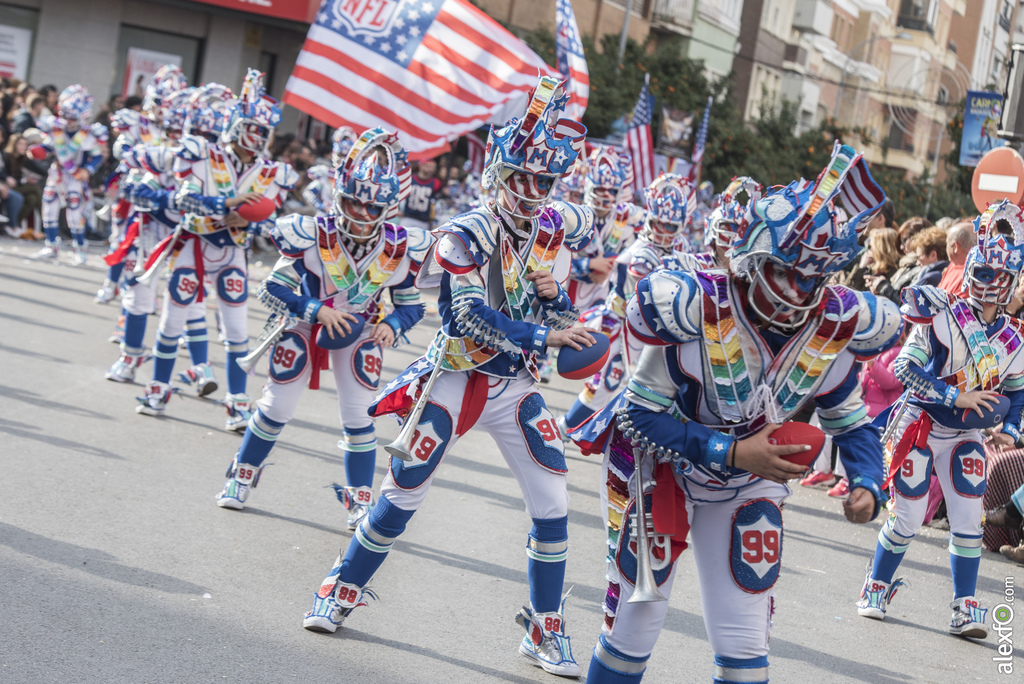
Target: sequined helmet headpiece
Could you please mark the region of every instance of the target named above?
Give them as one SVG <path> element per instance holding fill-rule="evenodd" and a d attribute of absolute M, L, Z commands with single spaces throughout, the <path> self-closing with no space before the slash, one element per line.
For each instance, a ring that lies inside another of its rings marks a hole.
<path fill-rule="evenodd" d="M 588 160 L 584 192 L 584 202 L 596 210 L 608 212 L 624 201 L 629 201 L 633 182 L 633 170 L 631 157 L 628 153 L 620 152 L 613 147 L 597 145 Z"/>
<path fill-rule="evenodd" d="M 332 166 L 336 169 L 343 164 L 357 138 L 355 131 L 350 126 L 341 126 L 335 130 L 332 139 Z"/>
<path fill-rule="evenodd" d="M 766 323 L 780 331 L 789 333 L 799 329 L 820 303 L 826 279 L 847 265 L 861 250 L 857 238 L 880 208 L 885 198 L 883 190 L 873 179 L 861 154 L 837 141 L 830 162 L 814 183 L 802 179 L 772 190 L 760 199 L 748 204 L 748 221 L 739 227 L 730 252 L 730 268 L 734 274 L 751 283 L 748 292 L 751 306 Z M 846 223 L 837 220 L 834 202 L 840 202 L 851 217 Z"/>
<path fill-rule="evenodd" d="M 212 141 L 217 141 L 226 128 L 229 112 L 233 107 L 236 100 L 234 93 L 227 86 L 216 83 L 207 83 L 195 89 L 188 101 L 188 117 L 186 126 L 191 129 L 190 132 L 200 134 Z"/>
<path fill-rule="evenodd" d="M 664 248 L 672 247 L 681 233 L 687 217 L 687 201 L 691 192 L 691 187 L 688 181 L 678 174 L 662 173 L 646 190 L 647 220 L 640 233 L 640 237 Z"/>
<path fill-rule="evenodd" d="M 267 94 L 263 82 L 265 74 L 250 67 L 243 82 L 242 90 L 230 111 L 226 127 L 222 135 L 222 142 L 233 143 L 250 153 L 256 155 L 261 154 L 265 151 L 271 135 L 281 119 L 281 110 L 279 102 Z"/>
<path fill-rule="evenodd" d="M 91 118 L 93 103 L 93 98 L 86 88 L 78 83 L 64 89 L 58 97 L 58 115 L 67 122 L 73 120 L 81 123 Z"/>
<path fill-rule="evenodd" d="M 1024 210 L 1006 199 L 992 205 L 980 216 L 974 220 L 974 227 L 978 237 L 978 244 L 969 251 L 964 267 L 963 290 L 972 302 L 979 305 L 992 304 L 1003 306 L 1008 305 L 1016 289 L 1024 259 Z"/>
<path fill-rule="evenodd" d="M 172 95 L 188 87 L 187 81 L 180 67 L 169 64 L 161 67 L 153 77 L 151 82 L 147 85 L 142 105 L 142 111 L 148 114 L 151 118 L 160 122 L 165 122 L 170 115 L 169 102 Z"/>
<path fill-rule="evenodd" d="M 728 250 L 739 231 L 740 226 L 747 220 L 747 204 L 759 200 L 763 193 L 762 185 L 748 177 L 734 177 L 725 191 L 714 199 L 714 208 L 707 218 L 704 233 L 704 242 L 706 247 Z"/>
<path fill-rule="evenodd" d="M 411 185 L 411 171 L 406 152 L 395 134 L 378 127 L 364 132 L 355 141 L 337 175 L 334 192 L 335 213 L 344 220 L 338 223 L 340 231 L 350 236 L 363 238 L 376 236 L 383 221 L 395 218 L 399 212 L 399 205 L 408 195 Z M 363 226 L 363 232 L 352 232 L 351 226 Z"/>

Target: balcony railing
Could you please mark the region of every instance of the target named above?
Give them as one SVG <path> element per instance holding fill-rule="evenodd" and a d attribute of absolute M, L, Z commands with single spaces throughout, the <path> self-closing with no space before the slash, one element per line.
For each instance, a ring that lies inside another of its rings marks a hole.
<path fill-rule="evenodd" d="M 696 0 L 654 0 L 654 6 L 652 16 L 652 22 L 687 29 L 692 29 Z"/>
<path fill-rule="evenodd" d="M 900 15 L 897 20 L 897 26 L 904 29 L 920 31 L 926 31 L 929 35 L 934 36 L 935 29 L 934 25 L 928 23 L 926 19 L 905 15 Z"/>

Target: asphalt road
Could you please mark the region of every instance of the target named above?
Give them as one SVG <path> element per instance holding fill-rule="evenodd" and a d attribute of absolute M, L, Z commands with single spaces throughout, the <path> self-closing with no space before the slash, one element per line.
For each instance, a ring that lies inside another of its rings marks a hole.
<path fill-rule="evenodd" d="M 82 682 L 270 682 L 421 683 L 555 682 L 516 653 L 522 632 L 512 619 L 527 597 L 525 544 L 530 524 L 516 486 L 488 435 L 474 431 L 461 440 L 440 471 L 432 491 L 373 582 L 381 600 L 355 612 L 335 636 L 303 631 L 300 620 L 339 547 L 348 543 L 344 511 L 327 485 L 343 478 L 335 390 L 330 372 L 322 375 L 323 390 L 304 394 L 295 420 L 286 427 L 247 509 L 234 513 L 213 504 L 240 437 L 223 431 L 224 411 L 211 402 L 179 394 L 161 419 L 139 416 L 133 410 L 142 388 L 102 379 L 118 350 L 107 341 L 117 309 L 91 302 L 103 274 L 96 254 L 85 267 L 30 261 L 35 246 L 0 238 L 0 683 Z M 771 641 L 773 682 L 1010 682 L 1024 671 L 1024 603 L 1016 603 L 1014 677 L 998 674 L 995 635 L 980 644 L 946 635 L 951 595 L 945 532 L 925 527 L 901 567 L 912 586 L 901 591 L 884 624 L 858 617 L 853 609 L 880 522 L 858 527 L 844 522 L 838 501 L 797 486 L 785 509 L 785 551 Z M 598 496 L 599 462 L 572 449 L 568 453 L 571 502 L 566 621 L 577 659 L 586 666 L 602 620 L 604 550 Z M 692 557 L 684 553 L 664 630 L 649 667 L 645 682 L 709 682 L 713 655 L 706 641 Z M 990 608 L 1001 600 L 1006 577 L 1015 577 L 1018 600 L 1024 593 L 1024 569 L 986 551 L 982 558 L 979 597 Z M 415 358 L 434 330 L 424 324 L 412 335 L 414 344 L 385 356 L 386 380 Z M 557 378 L 542 390 L 556 415 L 570 407 L 579 385 Z M 382 445 L 397 433 L 395 422 L 377 423 Z M 266 316 L 253 305 L 250 332 L 257 335 Z M 211 360 L 223 379 L 223 350 L 211 346 Z M 250 382 L 255 398 L 265 376 Z M 378 457 L 377 484 L 387 467 Z"/>

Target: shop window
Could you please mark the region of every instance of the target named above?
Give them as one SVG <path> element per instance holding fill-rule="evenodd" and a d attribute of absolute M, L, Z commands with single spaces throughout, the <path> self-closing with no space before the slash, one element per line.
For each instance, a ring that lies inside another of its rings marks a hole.
<path fill-rule="evenodd" d="M 23 8 L 0 4 L 0 77 L 24 79 L 28 79 L 32 49 L 32 43 L 38 22 L 39 10 Z"/>
<path fill-rule="evenodd" d="M 198 71 L 203 45 L 202 39 L 184 35 L 162 32 L 134 26 L 121 25 L 118 43 L 118 60 L 111 92 L 127 95 L 138 95 L 144 88 L 151 71 L 150 66 L 157 63 L 178 63 L 191 85 L 197 83 Z M 129 63 L 129 52 L 134 62 Z M 126 79 L 132 81 L 126 84 Z"/>

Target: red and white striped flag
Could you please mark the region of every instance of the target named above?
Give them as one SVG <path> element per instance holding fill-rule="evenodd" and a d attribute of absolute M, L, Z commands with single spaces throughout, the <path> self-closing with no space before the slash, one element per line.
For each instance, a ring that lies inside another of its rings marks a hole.
<path fill-rule="evenodd" d="M 570 99 L 563 112 L 566 117 L 577 121 L 581 120 L 586 110 L 589 99 L 589 73 L 577 23 L 570 0 L 556 0 L 556 60 L 559 71 L 566 82 L 564 88 Z"/>
<path fill-rule="evenodd" d="M 632 120 L 626 134 L 625 141 L 625 147 L 629 151 L 633 161 L 634 175 L 633 189 L 638 192 L 644 189 L 653 182 L 655 175 L 655 168 L 653 142 L 651 131 L 651 121 L 653 110 L 653 98 L 648 91 L 649 74 L 647 74 L 632 116 Z"/>
<path fill-rule="evenodd" d="M 486 144 L 476 134 L 471 132 L 466 135 L 468 151 L 468 160 L 470 163 L 470 171 L 479 177 L 483 173 L 484 167 Z"/>
<path fill-rule="evenodd" d="M 556 72 L 517 38 L 465 0 L 323 0 L 286 87 L 284 102 L 334 127 L 348 125 L 359 131 L 377 126 L 395 130 L 413 159 L 429 158 L 448 149 L 448 141 L 492 121 L 511 99 L 525 98 L 525 93 L 536 85 L 538 74 L 556 76 Z"/>

